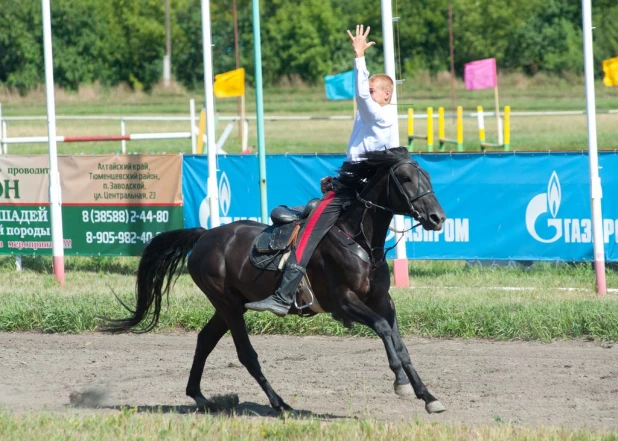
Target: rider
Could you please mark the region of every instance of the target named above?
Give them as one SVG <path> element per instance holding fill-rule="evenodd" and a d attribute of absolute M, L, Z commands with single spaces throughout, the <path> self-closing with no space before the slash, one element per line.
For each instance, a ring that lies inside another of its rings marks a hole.
<path fill-rule="evenodd" d="M 397 111 L 396 106 L 389 106 L 393 93 L 394 83 L 390 76 L 383 74 L 377 74 L 370 77 L 365 62 L 365 50 L 374 45 L 374 41 L 366 41 L 370 30 L 369 26 L 364 30 L 362 24 L 356 26 L 355 36 L 348 30 L 355 56 L 354 68 L 356 81 L 355 94 L 358 108 L 347 150 L 347 162 L 362 162 L 364 153 L 399 146 L 399 139 L 396 131 Z M 274 294 L 263 300 L 245 304 L 246 308 L 258 311 L 269 311 L 281 317 L 285 316 L 292 305 L 297 288 L 306 271 L 306 267 L 313 252 L 319 243 L 336 221 L 340 214 L 343 201 L 330 187 L 331 178 L 327 177 L 321 180 L 322 193 L 325 193 L 318 206 L 313 210 L 304 227 L 295 252 L 291 253 L 286 263 L 281 284 Z"/>

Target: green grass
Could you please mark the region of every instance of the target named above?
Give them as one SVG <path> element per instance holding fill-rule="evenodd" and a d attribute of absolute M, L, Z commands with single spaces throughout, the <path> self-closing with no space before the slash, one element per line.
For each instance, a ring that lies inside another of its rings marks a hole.
<path fill-rule="evenodd" d="M 594 292 L 594 273 L 589 265 L 561 266 L 537 265 L 531 269 L 517 268 L 483 268 L 465 265 L 461 262 L 427 262 L 411 262 L 411 289 L 391 288 L 391 294 L 396 304 L 401 332 L 409 336 L 551 341 L 557 339 L 588 338 L 603 341 L 618 341 L 618 297 L 613 293 L 599 299 Z M 123 317 L 127 314 L 113 296 L 114 291 L 130 306 L 133 301 L 135 258 L 67 258 L 66 287 L 59 287 L 51 271 L 48 257 L 24 259 L 25 270 L 17 273 L 12 270 L 12 258 L 0 258 L 0 331 L 28 331 L 76 333 L 95 330 L 99 322 L 97 316 Z M 310 318 L 290 317 L 280 319 L 272 315 L 249 312 L 245 315 L 249 332 L 256 334 L 376 336 L 369 328 L 357 324 L 352 330 L 345 329 L 325 313 Z M 164 306 L 158 330 L 180 329 L 198 331 L 215 311 L 187 274 L 181 274 L 169 298 L 169 307 Z M 608 272 L 608 286 L 618 286 L 618 274 L 611 268 Z"/>
<path fill-rule="evenodd" d="M 618 433 L 614 431 L 602 431 L 545 427 L 533 428 L 498 421 L 495 425 L 476 427 L 461 425 L 446 425 L 421 422 L 380 422 L 368 419 L 331 421 L 312 418 L 304 420 L 278 419 L 263 419 L 242 417 L 234 418 L 196 414 L 192 415 L 180 415 L 156 413 L 135 413 L 135 409 L 127 409 L 119 413 L 88 415 L 73 413 L 59 414 L 40 413 L 28 414 L 14 414 L 0 413 L 0 435 L 4 441 L 30 440 L 65 441 L 89 439 L 100 440 L 192 440 L 196 439 L 219 440 L 324 440 L 340 441 L 357 440 L 387 440 L 436 441 L 443 440 L 466 441 L 472 439 L 480 441 L 489 440 L 589 441 L 593 440 L 614 441 L 618 439 Z"/>
<path fill-rule="evenodd" d="M 105 115 L 126 116 L 145 115 L 189 116 L 189 99 L 195 99 L 198 109 L 204 104 L 204 96 L 201 91 L 190 92 L 178 87 L 169 89 L 157 88 L 150 94 L 129 91 L 123 88 L 108 90 L 93 86 L 84 86 L 76 94 L 60 90 L 56 92 L 57 115 Z M 583 77 L 561 78 L 539 75 L 532 78 L 514 74 L 501 76 L 500 105 L 511 105 L 512 111 L 585 110 L 586 104 Z M 266 121 L 264 129 L 267 153 L 344 153 L 352 126 L 352 120 L 332 121 Z M 587 150 L 586 115 L 571 116 L 512 117 L 511 151 Z M 326 101 L 323 86 L 291 87 L 267 88 L 264 92 L 265 115 L 353 116 L 352 101 Z M 419 73 L 416 78 L 408 78 L 398 92 L 400 114 L 406 114 L 410 106 L 418 114 L 423 114 L 430 105 L 437 114 L 437 108 L 443 106 L 448 114 L 452 108 L 449 74 L 441 74 L 434 78 Z M 3 117 L 26 116 L 46 116 L 44 89 L 39 89 L 24 98 L 0 89 L 0 100 Z M 74 121 L 58 120 L 57 134 L 67 136 L 120 134 L 120 121 Z M 456 81 L 456 104 L 463 106 L 465 113 L 474 112 L 479 104 L 488 112 L 494 109 L 494 90 L 466 91 L 461 81 Z M 176 152 L 190 153 L 191 146 L 188 140 L 130 141 L 127 150 L 135 153 Z M 618 150 L 618 114 L 599 114 L 597 120 L 598 146 L 600 150 Z M 128 121 L 126 133 L 140 133 L 189 131 L 188 122 L 144 122 Z M 122 150 L 119 142 L 58 144 L 60 154 L 108 153 Z M 8 137 L 45 136 L 47 132 L 45 119 L 34 121 L 8 121 Z M 596 85 L 596 105 L 599 110 L 618 109 L 618 88 L 606 88 L 599 81 Z M 465 118 L 464 123 L 464 147 L 466 151 L 480 151 L 475 118 Z M 214 105 L 219 116 L 237 115 L 237 99 L 218 99 Z M 28 154 L 49 152 L 46 144 L 10 145 L 9 152 Z M 224 148 L 230 153 L 240 153 L 240 139 L 235 128 Z M 495 118 L 486 117 L 487 142 L 497 142 Z M 248 115 L 255 115 L 255 96 L 250 88 L 246 98 Z M 249 133 L 249 145 L 257 145 L 256 125 L 252 120 Z M 415 120 L 415 134 L 426 134 L 426 120 Z M 402 144 L 407 143 L 407 122 L 400 120 L 400 139 Z M 450 119 L 446 124 L 446 137 L 455 138 L 455 125 Z M 217 137 L 222 133 L 227 123 L 221 121 L 216 125 Z M 424 142 L 417 141 L 416 150 L 426 150 Z"/>

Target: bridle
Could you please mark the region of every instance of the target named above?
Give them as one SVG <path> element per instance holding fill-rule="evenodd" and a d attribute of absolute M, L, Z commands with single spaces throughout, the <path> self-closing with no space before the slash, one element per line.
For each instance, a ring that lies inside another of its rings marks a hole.
<path fill-rule="evenodd" d="M 357 192 L 356 199 L 365 205 L 365 209 L 378 208 L 396 215 L 409 215 L 418 221 L 420 214 L 414 207 L 412 203 L 429 194 L 433 194 L 433 189 L 431 183 L 427 190 L 421 192 L 420 185 L 420 181 L 421 174 L 426 177 L 428 182 L 430 182 L 426 172 L 419 167 L 417 163 L 409 159 L 405 159 L 389 167 L 388 171 L 387 186 L 387 200 L 390 200 L 390 184 L 392 179 L 400 193 L 405 199 L 408 206 L 408 210 L 404 212 L 400 212 L 388 207 L 383 206 L 363 198 L 362 194 Z M 395 170 L 405 164 L 411 164 L 417 171 L 417 194 L 409 198 L 400 181 L 395 174 Z M 382 174 L 377 172 L 373 180 L 382 179 Z M 365 189 L 369 187 L 369 183 L 366 184 Z M 413 228 L 421 224 L 419 223 L 412 227 Z"/>
<path fill-rule="evenodd" d="M 363 222 L 368 210 L 374 208 L 380 209 L 391 213 L 394 215 L 410 215 L 418 222 L 408 229 L 401 231 L 394 231 L 397 233 L 402 233 L 394 245 L 385 250 L 382 255 L 381 262 L 385 260 L 387 252 L 396 247 L 398 243 L 404 236 L 403 234 L 421 225 L 420 218 L 420 213 L 411 205 L 416 201 L 425 196 L 434 193 L 429 178 L 424 170 L 421 169 L 416 162 L 409 159 L 404 159 L 389 167 L 388 171 L 387 186 L 387 202 L 390 198 L 391 178 L 401 195 L 404 197 L 408 205 L 408 211 L 404 212 L 400 212 L 388 207 L 383 206 L 372 201 L 365 199 L 362 195 L 365 189 L 372 188 L 369 184 L 382 178 L 385 173 L 376 172 L 373 178 L 366 184 L 364 190 L 360 193 L 356 191 L 356 199 L 364 205 L 364 209 L 360 224 L 360 231 L 355 236 L 362 234 L 367 244 L 369 244 L 369 240 L 365 234 Z M 411 164 L 417 171 L 417 194 L 409 198 L 401 183 L 395 174 L 395 170 L 405 164 Z M 421 192 L 420 185 L 420 178 L 421 174 L 426 177 L 429 184 L 429 189 Z M 372 264 L 375 268 L 376 264 L 373 254 L 373 247 L 370 252 Z"/>

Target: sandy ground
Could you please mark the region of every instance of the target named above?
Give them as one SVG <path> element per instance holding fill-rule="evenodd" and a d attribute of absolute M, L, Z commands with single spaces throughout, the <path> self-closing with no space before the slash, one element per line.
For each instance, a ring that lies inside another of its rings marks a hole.
<path fill-rule="evenodd" d="M 305 415 L 328 419 L 369 417 L 384 421 L 423 419 L 443 423 L 490 424 L 496 421 L 510 421 L 529 426 L 562 426 L 576 428 L 618 429 L 618 347 L 583 341 L 546 344 L 540 343 L 405 339 L 418 373 L 430 390 L 447 408 L 447 413 L 426 415 L 422 401 L 395 396 L 392 387 L 393 375 L 389 369 L 381 341 L 376 339 L 270 336 L 254 336 L 252 342 L 259 355 L 264 374 L 286 402 Z M 184 392 L 196 340 L 196 334 L 98 335 L 57 335 L 0 333 L 0 407 L 15 413 L 43 410 L 68 412 L 71 394 L 83 394 L 88 405 L 101 408 L 96 412 L 109 412 L 122 406 L 139 406 L 140 410 L 158 409 L 182 413 L 196 410 Z M 275 415 L 258 385 L 238 361 L 231 338 L 225 336 L 207 362 L 202 387 L 205 396 L 237 394 L 239 401 L 234 412 L 271 417 Z"/>

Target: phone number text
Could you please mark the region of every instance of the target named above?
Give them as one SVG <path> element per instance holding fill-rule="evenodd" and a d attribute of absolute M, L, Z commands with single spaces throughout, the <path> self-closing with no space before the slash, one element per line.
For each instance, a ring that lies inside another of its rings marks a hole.
<path fill-rule="evenodd" d="M 82 210 L 82 221 L 85 223 L 117 223 L 128 224 L 140 222 L 147 223 L 167 223 L 169 220 L 169 212 L 165 210 L 154 210 L 150 211 L 146 210 Z"/>
<path fill-rule="evenodd" d="M 97 232 L 86 232 L 86 242 L 90 244 L 92 243 L 99 244 L 144 244 L 150 241 L 159 232 L 145 232 L 141 233 L 131 232 L 105 232 L 99 231 Z"/>

